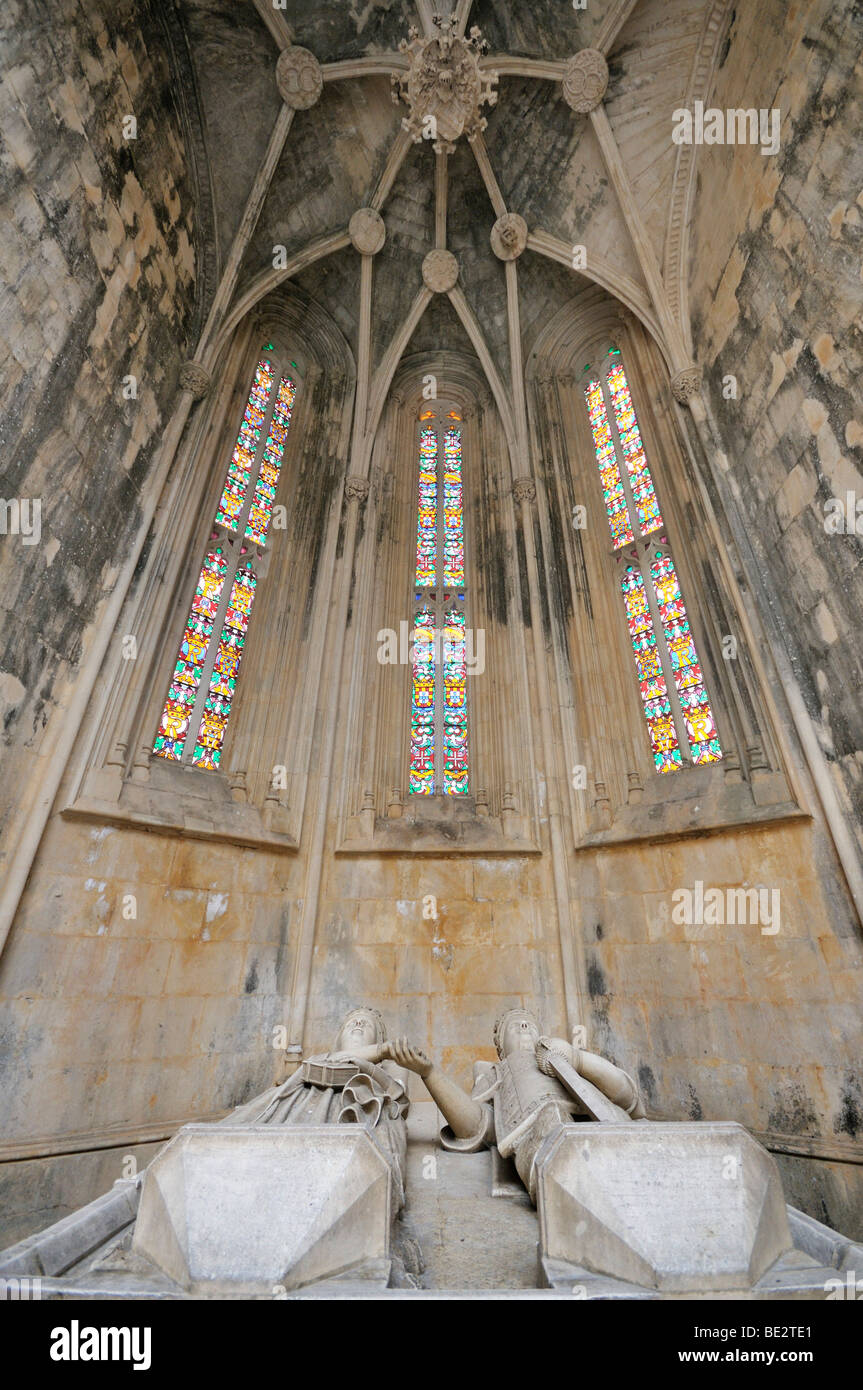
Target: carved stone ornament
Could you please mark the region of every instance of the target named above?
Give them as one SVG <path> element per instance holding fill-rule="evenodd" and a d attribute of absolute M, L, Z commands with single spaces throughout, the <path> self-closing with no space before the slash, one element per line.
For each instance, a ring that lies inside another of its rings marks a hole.
<path fill-rule="evenodd" d="M 197 400 L 201 399 L 208 394 L 212 384 L 212 377 L 208 370 L 200 363 L 193 361 L 187 361 L 180 366 L 179 377 L 179 385 L 181 390 L 189 392 Z"/>
<path fill-rule="evenodd" d="M 409 71 L 392 74 L 393 102 L 405 101 L 411 116 L 403 118 L 402 125 L 416 143 L 425 138 L 435 141 L 433 147 L 437 153 L 454 153 L 454 141 L 465 133 L 470 141 L 486 128 L 487 120 L 479 114 L 482 105 L 495 106 L 498 74 L 480 70 L 479 59 L 488 47 L 477 26 L 472 27 L 469 38 L 459 37 L 455 14 L 445 19 L 436 14 L 433 21 L 440 34 L 422 39 L 415 27 L 409 30 L 409 39 L 400 41 L 400 50 L 410 58 Z"/>
<path fill-rule="evenodd" d="M 498 218 L 491 231 L 491 246 L 495 256 L 504 261 L 514 260 L 522 254 L 526 246 L 528 231 L 526 222 L 519 213 L 509 212 Z"/>
<path fill-rule="evenodd" d="M 352 216 L 349 223 L 348 231 L 354 249 L 361 254 L 373 256 L 379 252 L 384 244 L 386 233 L 384 221 L 378 212 L 368 207 L 361 207 Z"/>
<path fill-rule="evenodd" d="M 276 84 L 281 99 L 290 109 L 303 110 L 312 107 L 320 98 L 323 88 L 323 78 L 320 65 L 314 55 L 304 47 L 292 46 L 281 53 L 276 66 Z"/>
<path fill-rule="evenodd" d="M 345 486 L 345 496 L 348 501 L 355 501 L 362 502 L 366 500 L 369 492 L 369 483 L 367 479 L 357 476 L 351 476 L 346 479 Z"/>
<path fill-rule="evenodd" d="M 514 499 L 518 503 L 525 502 L 534 502 L 536 498 L 536 486 L 535 482 L 532 478 L 526 477 L 517 479 L 513 482 L 512 491 Z"/>
<path fill-rule="evenodd" d="M 602 53 L 598 49 L 586 48 L 577 53 L 567 61 L 562 81 L 562 92 L 565 100 L 570 107 L 579 114 L 586 114 L 593 110 L 602 100 L 607 89 L 609 74 L 607 63 Z"/>
<path fill-rule="evenodd" d="M 700 368 L 694 364 L 676 373 L 672 378 L 671 383 L 672 394 L 681 405 L 687 405 L 701 391 L 702 381 L 702 373 Z"/>
<path fill-rule="evenodd" d="M 436 293 L 444 293 L 453 289 L 457 281 L 459 269 L 456 257 L 449 251 L 442 249 L 434 249 L 425 256 L 422 266 L 422 277 L 427 288 Z"/>

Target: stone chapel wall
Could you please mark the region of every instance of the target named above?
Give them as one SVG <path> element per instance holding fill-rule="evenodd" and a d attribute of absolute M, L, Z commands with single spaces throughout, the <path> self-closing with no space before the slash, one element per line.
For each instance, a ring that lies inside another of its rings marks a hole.
<path fill-rule="evenodd" d="M 863 116 L 860 51 L 863 34 L 859 5 L 814 0 L 791 6 L 773 1 L 737 7 L 710 102 L 720 109 L 753 106 L 781 110 L 781 146 L 777 156 L 764 156 L 758 146 L 717 146 L 701 149 L 692 232 L 690 296 L 696 355 L 705 368 L 705 389 L 727 458 L 727 482 L 750 538 L 753 560 L 795 659 L 796 675 L 853 834 L 863 846 L 863 726 L 860 615 L 863 604 L 863 514 L 858 535 L 825 531 L 825 503 L 853 494 L 850 511 L 863 495 L 863 410 L 860 403 L 863 217 L 863 157 L 859 137 Z M 730 375 L 736 379 L 736 399 L 726 399 L 722 385 Z"/>
<path fill-rule="evenodd" d="M 41 508 L 38 545 L 22 534 L 3 536 L 0 560 L 0 713 L 3 719 L 4 775 L 0 784 L 0 828 L 7 829 L 22 795 L 40 775 L 40 756 L 66 715 L 92 631 L 140 522 L 140 495 L 176 390 L 177 370 L 197 334 L 201 290 L 194 180 L 164 29 L 152 6 L 121 0 L 117 3 L 33 5 L 12 2 L 4 7 L 4 78 L 0 91 L 3 134 L 0 175 L 6 217 L 0 238 L 3 334 L 0 338 L 0 408 L 6 421 L 0 470 L 0 497 Z M 123 136 L 127 116 L 137 120 L 136 139 Z"/>

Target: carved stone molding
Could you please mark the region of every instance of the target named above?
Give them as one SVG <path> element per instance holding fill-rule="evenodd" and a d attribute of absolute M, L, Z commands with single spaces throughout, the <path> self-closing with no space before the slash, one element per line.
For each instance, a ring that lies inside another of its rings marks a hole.
<path fill-rule="evenodd" d="M 345 496 L 348 501 L 355 501 L 364 502 L 368 496 L 369 490 L 369 481 L 364 478 L 356 476 L 350 476 L 346 479 L 345 488 Z"/>
<path fill-rule="evenodd" d="M 392 94 L 394 103 L 402 101 L 410 108 L 410 116 L 403 119 L 402 125 L 416 143 L 425 138 L 434 140 L 434 150 L 439 153 L 454 153 L 454 141 L 465 133 L 470 141 L 486 128 L 487 121 L 479 112 L 483 105 L 494 106 L 497 101 L 497 73 L 479 71 L 478 60 L 488 46 L 475 25 L 467 39 L 459 36 L 456 15 L 444 19 L 435 14 L 434 23 L 440 33 L 432 37 L 420 37 L 418 29 L 411 27 L 408 40 L 402 40 L 399 47 L 411 60 L 407 73 L 392 74 Z"/>
<path fill-rule="evenodd" d="M 598 49 L 585 48 L 567 60 L 562 81 L 562 94 L 568 105 L 579 114 L 587 114 L 600 104 L 607 90 L 609 75 L 608 65 L 602 53 Z"/>
<path fill-rule="evenodd" d="M 276 66 L 276 83 L 281 100 L 291 109 L 302 110 L 312 107 L 320 98 L 323 88 L 323 78 L 319 62 L 309 50 L 298 46 L 292 46 L 281 53 Z"/>
<path fill-rule="evenodd" d="M 534 479 L 527 477 L 514 480 L 512 487 L 512 491 L 514 499 L 517 503 L 526 502 L 534 502 L 536 498 L 536 485 Z"/>
<path fill-rule="evenodd" d="M 693 398 L 700 393 L 702 385 L 702 371 L 697 365 L 693 364 L 678 372 L 672 377 L 671 384 L 672 393 L 677 401 L 682 405 L 688 405 Z"/>
<path fill-rule="evenodd" d="M 528 234 L 527 224 L 521 214 L 510 212 L 499 217 L 491 231 L 491 246 L 495 256 L 504 261 L 513 260 L 522 254 L 526 246 Z"/>
<path fill-rule="evenodd" d="M 349 235 L 354 249 L 361 254 L 375 256 L 384 245 L 386 230 L 383 219 L 377 211 L 368 207 L 360 207 L 351 217 L 348 228 Z"/>
<path fill-rule="evenodd" d="M 434 249 L 427 254 L 422 263 L 422 278 L 427 288 L 436 293 L 445 293 L 454 288 L 458 279 L 459 267 L 455 256 L 449 251 L 442 249 Z"/>
<path fill-rule="evenodd" d="M 179 373 L 179 385 L 181 390 L 189 392 L 196 400 L 200 400 L 209 393 L 212 385 L 212 377 L 209 371 L 200 363 L 193 361 L 187 361 L 181 365 Z"/>

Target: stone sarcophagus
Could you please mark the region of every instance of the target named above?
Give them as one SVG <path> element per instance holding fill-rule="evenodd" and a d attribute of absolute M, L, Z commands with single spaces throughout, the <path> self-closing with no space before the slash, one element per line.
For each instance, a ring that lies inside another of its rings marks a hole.
<path fill-rule="evenodd" d="M 779 1171 L 773 1157 L 736 1122 L 648 1122 L 631 1124 L 565 1125 L 546 1140 L 536 1159 L 541 1260 L 548 1276 L 551 1264 L 562 1263 L 666 1293 L 749 1290 L 793 1244 Z"/>
<path fill-rule="evenodd" d="M 232 1127 L 202 1124 L 185 1126 L 150 1165 L 146 1174 L 132 1248 L 187 1291 L 252 1293 L 302 1287 L 327 1278 L 350 1274 L 385 1286 L 389 1273 L 392 1174 L 389 1162 L 364 1125 L 257 1125 Z"/>

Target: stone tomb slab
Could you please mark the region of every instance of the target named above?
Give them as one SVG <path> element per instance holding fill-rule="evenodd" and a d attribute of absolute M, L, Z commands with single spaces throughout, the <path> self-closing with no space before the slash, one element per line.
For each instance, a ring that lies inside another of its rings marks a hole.
<path fill-rule="evenodd" d="M 352 1271 L 377 1272 L 377 1282 L 385 1285 L 389 1269 L 391 1175 L 387 1161 L 365 1129 L 357 1126 L 185 1126 L 149 1166 L 145 1178 L 132 1248 L 188 1291 L 201 1292 L 223 1285 L 234 1291 L 258 1292 L 270 1286 L 297 1287 Z"/>
<path fill-rule="evenodd" d="M 792 1244 L 781 1180 L 774 1158 L 738 1124 L 731 1122 L 649 1122 L 566 1125 L 547 1139 L 537 1155 L 541 1261 L 561 1261 L 646 1288 L 672 1292 L 750 1288 Z"/>

